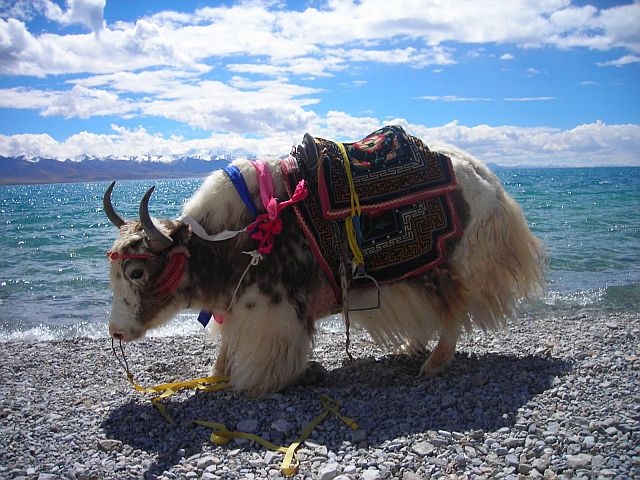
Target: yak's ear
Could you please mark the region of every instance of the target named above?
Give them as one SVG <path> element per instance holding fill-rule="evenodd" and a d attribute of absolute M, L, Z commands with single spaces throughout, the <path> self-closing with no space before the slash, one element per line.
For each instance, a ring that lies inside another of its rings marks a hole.
<path fill-rule="evenodd" d="M 192 235 L 192 231 L 190 226 L 178 220 L 178 221 L 171 222 L 174 224 L 170 228 L 170 235 L 173 240 L 174 245 L 187 245 Z"/>

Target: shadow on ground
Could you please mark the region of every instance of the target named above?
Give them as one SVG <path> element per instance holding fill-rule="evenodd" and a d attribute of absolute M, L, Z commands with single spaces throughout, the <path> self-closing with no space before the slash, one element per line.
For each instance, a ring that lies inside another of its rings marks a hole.
<path fill-rule="evenodd" d="M 221 448 L 208 444 L 210 430 L 192 424 L 193 419 L 204 419 L 222 423 L 232 430 L 243 420 L 252 419 L 257 421 L 257 433 L 277 443 L 287 444 L 294 440 L 305 425 L 321 412 L 320 395 L 325 394 L 342 402 L 341 412 L 357 421 L 361 432 L 353 432 L 335 418 L 330 418 L 314 432 L 313 440 L 332 449 L 338 449 L 344 440 L 374 447 L 393 439 L 430 430 L 466 432 L 481 430 L 487 432 L 514 425 L 519 408 L 550 387 L 556 377 L 560 377 L 572 367 L 567 361 L 538 356 L 522 357 L 498 354 L 472 355 L 458 352 L 451 367 L 440 377 L 429 379 L 415 376 L 423 362 L 424 356 L 390 355 L 380 358 L 363 358 L 330 371 L 326 379 L 314 387 L 293 387 L 282 393 L 258 400 L 228 392 L 187 394 L 165 403 L 176 421 L 172 424 L 167 424 L 147 399 L 139 396 L 112 411 L 102 424 L 108 438 L 119 440 L 135 449 L 140 449 L 157 455 L 157 460 L 147 470 L 147 476 L 154 476 L 179 463 L 182 456 L 188 457 L 206 450 L 223 449 L 215 453 L 221 457 L 240 446 L 233 442 Z M 286 420 L 291 430 L 283 434 L 273 428 L 273 422 Z M 261 451 L 262 447 L 247 444 L 242 447 Z"/>

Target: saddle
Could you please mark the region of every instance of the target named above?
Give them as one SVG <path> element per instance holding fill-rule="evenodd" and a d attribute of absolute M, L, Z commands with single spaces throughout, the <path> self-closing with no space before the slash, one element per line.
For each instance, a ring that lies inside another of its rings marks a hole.
<path fill-rule="evenodd" d="M 372 133 L 360 141 L 343 144 L 305 134 L 301 144 L 294 148 L 288 158 L 280 162 L 289 196 L 293 194 L 296 185 L 302 178 L 306 181 L 309 193 L 306 199 L 293 206 L 298 222 L 308 240 L 312 250 L 332 285 L 339 305 L 342 297 L 339 279 L 341 266 L 350 253 L 346 243 L 345 220 L 352 215 L 352 201 L 354 190 L 359 200 L 360 210 L 358 243 L 363 256 L 365 273 L 381 284 L 400 280 L 424 273 L 446 261 L 446 242 L 462 234 L 452 196 L 458 187 L 450 157 L 429 150 L 420 139 L 410 136 L 400 126 L 386 126 Z"/>

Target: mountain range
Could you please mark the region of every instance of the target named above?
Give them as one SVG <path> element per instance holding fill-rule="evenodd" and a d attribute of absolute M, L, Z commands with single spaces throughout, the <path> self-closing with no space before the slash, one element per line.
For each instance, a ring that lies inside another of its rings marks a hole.
<path fill-rule="evenodd" d="M 233 155 L 171 157 L 154 157 L 150 156 L 136 157 L 90 157 L 85 155 L 75 159 L 59 160 L 40 157 L 33 158 L 0 156 L 0 185 L 86 182 L 120 180 L 204 177 L 230 163 L 237 156 Z M 497 165 L 488 164 L 493 169 L 501 168 Z M 243 157 L 250 158 L 253 156 L 244 154 Z"/>
<path fill-rule="evenodd" d="M 119 158 L 107 157 L 101 158 L 84 156 L 77 159 L 62 161 L 48 158 L 5 157 L 0 155 L 0 184 L 23 184 L 80 182 L 152 178 L 156 179 L 165 178 L 202 177 L 228 164 L 234 158 L 230 156 L 207 157 L 203 156 L 170 158 L 134 157 Z"/>

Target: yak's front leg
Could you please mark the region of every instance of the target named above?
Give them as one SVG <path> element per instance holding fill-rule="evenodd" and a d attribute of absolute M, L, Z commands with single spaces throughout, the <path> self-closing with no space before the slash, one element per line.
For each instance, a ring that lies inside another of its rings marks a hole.
<path fill-rule="evenodd" d="M 252 396 L 258 396 L 279 391 L 299 380 L 306 371 L 312 345 L 312 327 L 299 318 L 295 308 L 288 302 L 283 299 L 276 303 L 273 298 L 254 292 L 248 292 L 237 299 L 232 311 L 226 315 L 222 332 L 225 349 L 225 369 L 229 374 L 232 387 L 237 390 L 245 391 Z"/>
<path fill-rule="evenodd" d="M 213 376 L 228 376 L 229 374 L 227 367 L 227 343 L 225 340 L 225 335 L 220 327 L 221 339 L 217 357 L 213 367 Z"/>

